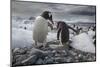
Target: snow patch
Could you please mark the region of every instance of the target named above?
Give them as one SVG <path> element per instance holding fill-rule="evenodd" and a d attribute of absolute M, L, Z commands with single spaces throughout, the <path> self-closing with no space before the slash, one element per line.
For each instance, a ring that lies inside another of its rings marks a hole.
<path fill-rule="evenodd" d="M 19 47 L 23 47 L 32 46 L 33 41 L 32 40 L 32 31 L 24 30 L 25 29 L 12 28 L 12 48 L 13 48 L 17 47 L 15 48 Z"/>
<path fill-rule="evenodd" d="M 88 34 L 91 39 L 93 38 L 94 35 L 95 37 L 95 32 L 91 30 L 87 32 L 89 33 Z"/>
<path fill-rule="evenodd" d="M 72 44 L 71 45 L 72 47 L 85 52 L 95 53 L 95 47 L 93 43 L 92 44 L 92 40 L 86 33 L 82 33 L 78 35 L 73 37 L 72 40 Z"/>
<path fill-rule="evenodd" d="M 57 33 L 49 32 L 47 36 L 47 42 L 57 40 Z"/>

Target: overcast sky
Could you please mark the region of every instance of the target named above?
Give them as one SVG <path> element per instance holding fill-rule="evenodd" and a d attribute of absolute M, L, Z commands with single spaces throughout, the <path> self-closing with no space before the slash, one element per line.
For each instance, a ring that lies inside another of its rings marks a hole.
<path fill-rule="evenodd" d="M 96 13 L 95 6 L 85 6 L 75 5 L 61 4 L 57 4 L 47 3 L 43 3 L 29 2 L 20 2 L 16 1 L 18 2 L 13 1 L 12 4 L 12 15 L 15 16 L 27 17 L 34 16 L 35 17 L 39 15 L 44 11 L 47 10 L 52 12 L 53 18 L 53 19 L 58 21 L 59 20 L 67 21 L 72 22 L 80 22 L 78 21 L 87 22 L 95 22 L 95 15 L 96 15 L 95 11 Z"/>

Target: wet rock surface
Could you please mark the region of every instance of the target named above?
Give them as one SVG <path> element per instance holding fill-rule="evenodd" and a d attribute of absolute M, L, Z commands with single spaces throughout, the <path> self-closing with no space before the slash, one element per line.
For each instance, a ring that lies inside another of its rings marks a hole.
<path fill-rule="evenodd" d="M 73 63 L 80 62 L 91 62 L 96 60 L 96 55 L 92 53 L 83 52 L 76 49 L 72 48 L 71 49 L 66 51 L 63 47 L 62 49 L 62 46 L 56 45 L 58 44 L 54 42 L 54 45 L 53 42 L 47 44 L 53 44 L 51 45 L 46 46 L 46 48 L 40 48 L 30 47 L 20 48 L 16 48 L 12 49 L 12 67 L 19 66 L 35 65 L 48 64 L 52 64 L 65 63 L 69 63 L 73 62 L 71 63 L 75 62 Z M 55 48 L 54 46 L 55 44 Z"/>

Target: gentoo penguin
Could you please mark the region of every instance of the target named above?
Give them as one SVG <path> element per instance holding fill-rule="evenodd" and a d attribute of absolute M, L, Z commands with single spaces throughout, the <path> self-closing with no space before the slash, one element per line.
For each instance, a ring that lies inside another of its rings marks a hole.
<path fill-rule="evenodd" d="M 52 24 L 53 25 L 52 15 L 51 12 L 47 11 L 44 11 L 40 16 L 36 17 L 35 24 L 34 22 L 33 35 L 33 40 L 35 41 L 35 45 L 37 45 L 37 43 L 42 43 L 43 46 L 45 46 L 44 42 L 45 43 L 46 43 L 46 39 L 48 32 L 48 26 L 52 27 L 51 28 L 52 30 L 53 28 Z M 51 24 L 50 22 L 51 20 Z M 49 21 L 48 22 L 48 20 L 49 20 Z"/>
<path fill-rule="evenodd" d="M 59 35 L 60 37 L 60 44 L 67 47 L 70 45 L 68 45 L 69 39 L 69 29 L 71 29 L 77 33 L 77 31 L 68 25 L 63 21 L 59 21 L 58 23 L 57 21 L 57 30 L 58 28 L 57 36 L 57 40 L 59 40 Z"/>

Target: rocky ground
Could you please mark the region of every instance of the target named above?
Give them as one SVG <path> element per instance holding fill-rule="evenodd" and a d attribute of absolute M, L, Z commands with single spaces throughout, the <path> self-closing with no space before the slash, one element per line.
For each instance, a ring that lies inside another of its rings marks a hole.
<path fill-rule="evenodd" d="M 68 50 L 64 49 L 62 46 L 56 45 L 59 43 L 55 42 L 48 42 L 47 46 L 48 44 L 48 46 L 45 47 L 47 48 L 40 47 L 42 48 L 31 47 L 17 48 L 12 49 L 12 58 L 11 56 L 12 60 L 12 67 L 19 66 L 35 65 L 48 64 L 52 64 L 65 63 L 69 63 L 84 62 L 91 62 L 96 60 L 96 55 L 92 53 L 83 52 L 75 49 L 73 48 L 72 48 Z"/>

